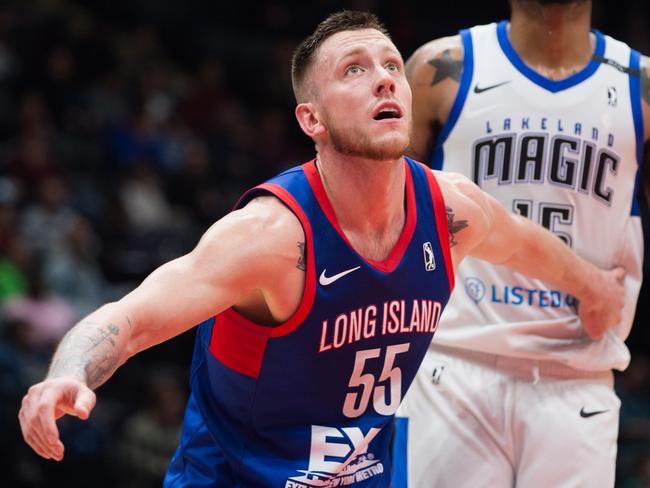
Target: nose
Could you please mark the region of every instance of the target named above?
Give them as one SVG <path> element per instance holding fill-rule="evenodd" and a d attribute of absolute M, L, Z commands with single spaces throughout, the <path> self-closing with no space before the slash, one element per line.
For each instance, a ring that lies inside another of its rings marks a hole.
<path fill-rule="evenodd" d="M 388 93 L 395 93 L 396 87 L 395 81 L 393 75 L 383 68 L 380 68 L 378 76 L 376 82 L 375 80 L 374 93 L 376 95 L 384 95 Z"/>

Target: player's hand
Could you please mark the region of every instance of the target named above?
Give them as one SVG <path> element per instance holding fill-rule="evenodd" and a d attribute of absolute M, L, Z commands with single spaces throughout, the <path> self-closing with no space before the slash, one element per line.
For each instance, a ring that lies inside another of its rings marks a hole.
<path fill-rule="evenodd" d="M 23 436 L 28 445 L 38 454 L 47 459 L 54 459 L 59 461 L 63 458 L 64 446 L 60 440 L 56 420 L 66 414 L 77 416 L 83 420 L 87 419 L 96 401 L 96 397 L 93 391 L 82 382 L 71 378 L 52 378 L 31 386 L 23 399 L 21 408 L 18 416 Z"/>
<path fill-rule="evenodd" d="M 623 268 L 618 267 L 611 270 L 600 270 L 596 280 L 590 287 L 590 291 L 586 296 L 581 298 L 578 311 L 582 326 L 590 338 L 596 340 L 600 339 L 607 329 L 618 324 L 622 317 L 622 311 L 625 300 L 625 290 L 623 284 L 626 272 Z"/>

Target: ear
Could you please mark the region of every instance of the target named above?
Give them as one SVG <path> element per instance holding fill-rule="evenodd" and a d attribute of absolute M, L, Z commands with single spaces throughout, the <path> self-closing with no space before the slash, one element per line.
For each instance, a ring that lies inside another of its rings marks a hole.
<path fill-rule="evenodd" d="M 301 128 L 305 134 L 311 138 L 317 137 L 323 134 L 327 129 L 320 119 L 319 115 L 313 103 L 309 102 L 305 102 L 297 105 L 295 111 L 295 115 Z"/>

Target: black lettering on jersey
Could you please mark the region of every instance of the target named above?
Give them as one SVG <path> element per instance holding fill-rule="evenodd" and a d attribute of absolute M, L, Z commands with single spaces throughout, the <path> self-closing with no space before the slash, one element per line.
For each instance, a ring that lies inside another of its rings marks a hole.
<path fill-rule="evenodd" d="M 640 69 L 633 69 L 622 65 L 616 61 L 612 59 L 603 56 L 595 55 L 592 58 L 594 61 L 611 66 L 620 71 L 627 74 L 634 76 L 640 76 Z"/>
<path fill-rule="evenodd" d="M 580 173 L 581 173 L 578 190 L 583 193 L 588 194 L 590 182 L 592 175 L 592 167 L 596 146 L 592 143 L 583 140 L 583 149 L 581 169 Z"/>
<path fill-rule="evenodd" d="M 596 170 L 593 189 L 594 195 L 608 205 L 611 205 L 613 191 L 611 187 L 603 188 L 605 179 L 605 172 L 607 171 L 615 175 L 617 174 L 618 167 L 620 159 L 617 155 L 603 148 L 598 153 Z"/>
<path fill-rule="evenodd" d="M 564 205 L 556 203 L 550 204 L 542 202 L 539 209 L 540 215 L 540 222 L 542 226 L 553 231 L 553 232 L 570 247 L 572 247 L 572 242 L 571 235 L 557 230 L 559 228 L 556 224 L 564 225 L 564 226 L 573 224 L 573 206 L 569 205 Z"/>
<path fill-rule="evenodd" d="M 516 134 L 505 134 L 497 137 L 489 137 L 478 140 L 474 143 L 473 152 L 474 156 L 473 179 L 476 184 L 480 186 L 482 181 L 499 177 L 499 184 L 510 182 L 511 178 L 511 169 L 513 148 Z"/>
<path fill-rule="evenodd" d="M 580 146 L 580 139 L 564 136 L 556 136 L 552 138 L 551 147 L 551 164 L 549 170 L 549 181 L 558 185 L 573 188 L 575 187 L 576 169 L 578 162 L 578 149 Z"/>
<path fill-rule="evenodd" d="M 564 135 L 556 135 L 550 139 L 547 133 L 526 132 L 521 134 L 510 133 L 486 137 L 475 141 L 472 147 L 473 160 L 472 173 L 473 181 L 481 187 L 488 180 L 494 179 L 499 184 L 540 184 L 547 181 L 551 184 L 573 189 L 583 194 L 591 195 L 602 204 L 612 206 L 615 190 L 607 185 L 607 178 L 617 174 L 620 158 L 616 153 L 605 147 L 598 150 L 597 144 L 590 140 Z M 559 215 L 563 220 L 565 215 Z"/>
<path fill-rule="evenodd" d="M 519 155 L 518 166 L 516 170 L 516 179 L 517 183 L 528 182 L 543 183 L 543 173 L 545 162 L 545 154 L 547 134 L 527 134 L 521 137 Z M 532 177 L 530 173 L 532 169 Z"/>

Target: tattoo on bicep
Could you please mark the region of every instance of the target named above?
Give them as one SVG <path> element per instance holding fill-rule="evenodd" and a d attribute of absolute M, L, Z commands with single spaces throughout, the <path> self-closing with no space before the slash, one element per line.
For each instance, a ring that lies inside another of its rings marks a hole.
<path fill-rule="evenodd" d="M 468 227 L 469 225 L 467 220 L 455 220 L 455 216 L 452 208 L 446 205 L 446 209 L 448 224 L 450 247 L 454 247 L 458 243 L 455 239 L 455 234 Z"/>
<path fill-rule="evenodd" d="M 441 57 L 432 58 L 426 62 L 435 68 L 435 74 L 433 79 L 431 82 L 431 86 L 432 86 L 448 78 L 456 81 L 460 81 L 463 64 L 462 60 L 452 59 L 451 50 L 447 49 L 442 53 Z"/>
<path fill-rule="evenodd" d="M 650 105 L 650 69 L 646 68 L 642 68 L 640 71 L 640 78 L 641 94 L 642 98 L 646 103 Z"/>
<path fill-rule="evenodd" d="M 305 242 L 298 242 L 297 244 L 299 251 L 299 255 L 298 260 L 296 266 L 299 270 L 306 271 L 306 263 L 305 246 Z"/>

